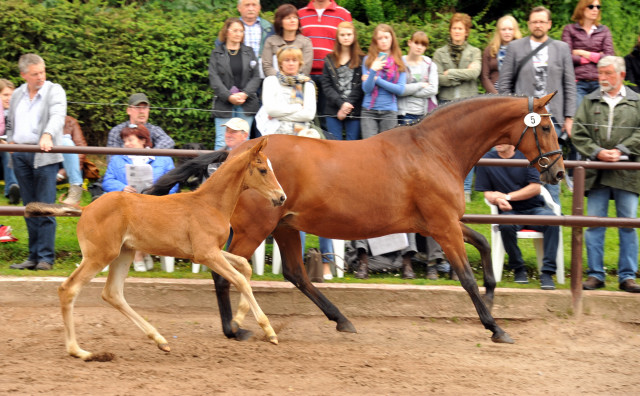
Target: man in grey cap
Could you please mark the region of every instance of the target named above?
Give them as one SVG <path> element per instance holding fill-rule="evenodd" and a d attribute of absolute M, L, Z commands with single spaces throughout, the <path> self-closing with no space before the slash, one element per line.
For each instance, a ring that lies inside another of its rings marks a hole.
<path fill-rule="evenodd" d="M 226 150 L 231 150 L 235 148 L 247 140 L 250 132 L 250 127 L 246 120 L 236 117 L 231 119 L 221 126 L 226 126 L 225 137 Z"/>
<path fill-rule="evenodd" d="M 149 98 L 143 93 L 135 93 L 130 96 L 128 103 L 127 112 L 129 116 L 129 120 L 118 125 L 111 129 L 108 135 L 107 147 L 124 147 L 121 135 L 122 130 L 130 124 L 143 125 L 149 130 L 154 148 L 167 149 L 174 148 L 175 142 L 158 126 L 148 123 L 149 113 Z"/>

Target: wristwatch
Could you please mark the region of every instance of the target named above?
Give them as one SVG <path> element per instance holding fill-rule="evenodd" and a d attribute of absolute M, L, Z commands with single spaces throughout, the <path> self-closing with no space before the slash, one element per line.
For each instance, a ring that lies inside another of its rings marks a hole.
<path fill-rule="evenodd" d="M 506 199 L 504 200 L 511 201 L 511 196 L 508 194 L 506 194 L 504 198 Z"/>

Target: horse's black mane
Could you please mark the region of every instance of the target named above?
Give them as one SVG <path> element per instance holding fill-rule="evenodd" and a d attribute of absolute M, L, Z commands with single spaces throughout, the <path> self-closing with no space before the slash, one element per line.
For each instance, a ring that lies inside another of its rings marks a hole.
<path fill-rule="evenodd" d="M 463 98 L 455 99 L 444 104 L 440 105 L 430 112 L 426 114 L 420 118 L 412 121 L 404 126 L 412 126 L 417 124 L 429 117 L 452 105 L 454 105 L 468 100 L 475 99 L 482 99 L 499 98 L 503 97 L 505 98 L 510 97 L 514 98 L 527 97 L 523 95 L 509 94 L 480 94 L 469 97 Z"/>
<path fill-rule="evenodd" d="M 229 151 L 225 150 L 218 150 L 213 152 L 201 155 L 190 160 L 168 172 L 157 180 L 155 184 L 143 193 L 150 195 L 166 195 L 176 183 L 182 183 L 194 176 L 201 180 L 207 175 L 208 164 L 224 162 L 229 155 Z"/>

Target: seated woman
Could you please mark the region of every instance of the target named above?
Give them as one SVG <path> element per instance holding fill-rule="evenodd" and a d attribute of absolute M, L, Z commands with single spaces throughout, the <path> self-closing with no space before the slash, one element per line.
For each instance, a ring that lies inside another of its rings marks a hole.
<path fill-rule="evenodd" d="M 135 187 L 131 186 L 127 179 L 126 164 L 137 165 L 142 165 L 147 164 L 151 166 L 153 175 L 153 184 L 162 176 L 174 168 L 173 160 L 169 157 L 158 157 L 147 155 L 114 155 L 111 158 L 104 176 L 102 186 L 105 192 L 121 191 L 131 193 L 140 193 L 143 191 L 137 191 Z M 148 129 L 143 125 L 131 124 L 122 130 L 121 135 L 124 143 L 124 147 L 140 149 L 145 148 L 151 148 L 153 144 Z M 140 251 L 136 251 L 134 259 L 134 271 L 142 272 L 153 269 L 153 263 L 149 256 L 145 257 L 144 253 Z M 178 183 L 168 192 L 171 194 L 177 192 L 178 188 Z"/>
<path fill-rule="evenodd" d="M 279 70 L 274 76 L 266 77 L 263 83 L 262 97 L 263 107 L 261 111 L 266 112 L 270 126 L 268 130 L 258 125 L 263 134 L 282 134 L 305 135 L 310 132 L 311 122 L 314 118 L 316 113 L 316 92 L 315 85 L 309 77 L 299 73 L 304 63 L 302 51 L 295 47 L 287 46 L 280 50 L 277 55 Z"/>

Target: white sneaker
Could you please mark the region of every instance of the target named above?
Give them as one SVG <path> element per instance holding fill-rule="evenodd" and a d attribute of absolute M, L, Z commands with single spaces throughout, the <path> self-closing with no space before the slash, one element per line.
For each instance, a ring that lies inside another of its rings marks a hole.
<path fill-rule="evenodd" d="M 147 270 L 146 265 L 144 261 L 140 261 L 138 262 L 134 261 L 133 263 L 134 271 L 139 272 L 146 272 Z"/>
<path fill-rule="evenodd" d="M 333 279 L 333 275 L 331 274 L 324 274 L 323 277 L 324 280 L 331 280 Z"/>
<path fill-rule="evenodd" d="M 149 271 L 153 270 L 154 266 L 154 264 L 153 260 L 149 254 L 148 254 L 144 256 L 144 262 L 146 266 L 146 270 Z"/>

